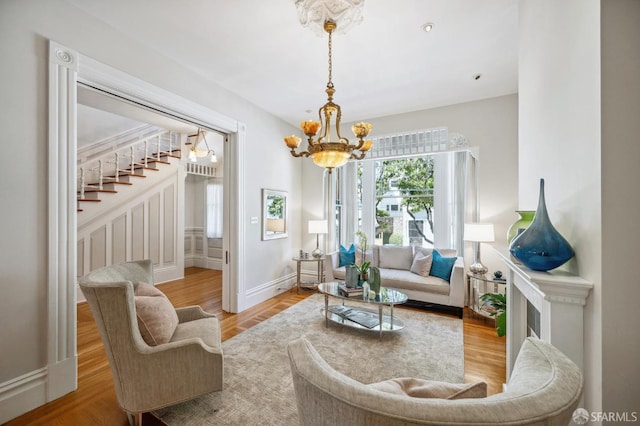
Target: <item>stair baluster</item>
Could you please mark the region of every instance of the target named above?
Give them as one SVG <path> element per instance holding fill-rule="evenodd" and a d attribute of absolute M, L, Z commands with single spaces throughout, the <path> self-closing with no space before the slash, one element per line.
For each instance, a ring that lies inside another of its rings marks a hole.
<path fill-rule="evenodd" d="M 156 158 L 159 162 L 161 159 L 161 137 L 162 136 L 158 135 L 157 140 L 156 154 Z"/>
<path fill-rule="evenodd" d="M 130 175 L 134 175 L 135 161 L 135 157 L 134 152 L 135 154 L 134 146 L 131 146 L 130 152 L 131 152 L 130 171 Z"/>
<path fill-rule="evenodd" d="M 85 184 L 85 171 L 83 167 L 81 167 L 80 170 L 80 198 L 82 199 L 84 198 Z"/>
<path fill-rule="evenodd" d="M 149 143 L 148 139 L 145 139 L 144 142 L 144 157 L 143 155 L 144 161 L 144 168 L 147 168 L 148 166 L 148 143 Z"/>
<path fill-rule="evenodd" d="M 101 190 L 103 189 L 104 171 L 103 164 L 103 160 L 101 159 L 97 161 L 99 165 L 98 169 L 99 173 L 98 174 L 98 189 Z"/>
<path fill-rule="evenodd" d="M 115 182 L 119 182 L 119 170 L 120 172 L 119 165 L 119 155 L 120 155 L 117 151 L 115 154 Z"/>

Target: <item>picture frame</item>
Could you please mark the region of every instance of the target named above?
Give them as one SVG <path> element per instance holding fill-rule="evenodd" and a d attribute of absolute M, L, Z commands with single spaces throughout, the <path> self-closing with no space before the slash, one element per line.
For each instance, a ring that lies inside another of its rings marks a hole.
<path fill-rule="evenodd" d="M 287 199 L 288 193 L 284 191 L 262 188 L 262 240 L 268 240 L 279 239 L 288 237 L 288 206 Z"/>

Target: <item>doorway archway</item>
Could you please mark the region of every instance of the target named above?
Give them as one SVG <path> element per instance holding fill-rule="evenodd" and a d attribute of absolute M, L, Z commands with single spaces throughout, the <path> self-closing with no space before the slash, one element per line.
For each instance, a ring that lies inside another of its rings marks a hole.
<path fill-rule="evenodd" d="M 47 370 L 43 379 L 47 389 L 47 402 L 77 389 L 76 320 L 77 223 L 76 214 L 76 163 L 77 83 L 82 84 L 161 113 L 202 127 L 216 129 L 229 135 L 228 160 L 224 164 L 225 188 L 224 194 L 225 214 L 225 226 L 230 232 L 224 243 L 225 261 L 223 265 L 223 309 L 230 312 L 238 312 L 238 294 L 237 283 L 242 282 L 242 272 L 244 263 L 240 225 L 228 212 L 243 209 L 244 189 L 240 179 L 244 172 L 241 146 L 244 144 L 246 129 L 244 124 L 82 55 L 51 40 L 49 51 L 49 186 L 48 211 L 49 223 L 48 246 L 48 339 Z"/>

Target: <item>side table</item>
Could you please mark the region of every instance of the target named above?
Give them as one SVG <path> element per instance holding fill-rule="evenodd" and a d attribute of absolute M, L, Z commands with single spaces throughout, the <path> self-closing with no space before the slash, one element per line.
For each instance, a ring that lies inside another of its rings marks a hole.
<path fill-rule="evenodd" d="M 300 257 L 293 257 L 292 260 L 296 262 L 297 266 L 296 271 L 296 280 L 297 292 L 299 295 L 300 288 L 311 288 L 315 289 L 319 283 L 323 282 L 324 272 L 324 264 L 325 256 L 322 256 L 318 258 L 311 257 L 307 257 L 302 258 Z M 317 280 L 313 281 L 301 281 L 301 266 L 303 262 L 317 262 Z"/>
<path fill-rule="evenodd" d="M 480 296 L 488 292 L 496 293 L 500 292 L 498 285 L 506 285 L 506 280 L 499 280 L 485 276 L 487 275 L 479 275 L 468 272 L 466 274 L 466 282 L 469 293 L 468 298 L 469 296 L 468 305 L 472 311 L 486 317 L 490 316 L 488 312 L 483 309 L 480 300 Z"/>

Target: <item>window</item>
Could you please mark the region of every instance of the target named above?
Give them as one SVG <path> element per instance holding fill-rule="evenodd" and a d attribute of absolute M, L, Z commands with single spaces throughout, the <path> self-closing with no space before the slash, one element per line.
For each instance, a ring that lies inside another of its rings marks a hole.
<path fill-rule="evenodd" d="M 375 191 L 375 239 L 377 244 L 413 245 L 433 247 L 433 225 L 432 221 L 434 201 L 433 197 L 434 177 L 434 161 L 432 156 L 414 157 L 374 161 Z M 428 228 L 425 231 L 425 222 Z"/>
<path fill-rule="evenodd" d="M 215 178 L 208 181 L 207 185 L 206 202 L 206 234 L 208 238 L 222 238 L 223 234 L 223 186 L 222 179 L 218 178 Z"/>
<path fill-rule="evenodd" d="M 374 140 L 374 147 L 365 160 L 348 163 L 344 166 L 334 170 L 332 182 L 335 186 L 334 211 L 336 222 L 335 244 L 347 245 L 354 241 L 354 231 L 362 230 L 377 244 L 413 245 L 456 249 L 460 255 L 464 245 L 462 237 L 463 223 L 477 219 L 476 159 L 467 141 L 462 144 L 449 141 L 446 127 L 398 135 L 386 136 Z"/>

